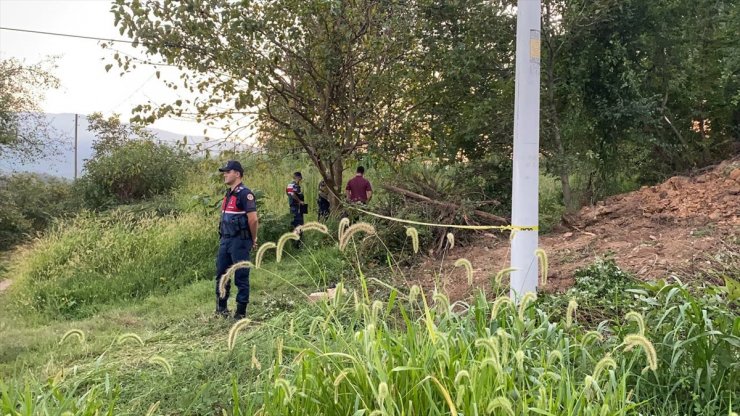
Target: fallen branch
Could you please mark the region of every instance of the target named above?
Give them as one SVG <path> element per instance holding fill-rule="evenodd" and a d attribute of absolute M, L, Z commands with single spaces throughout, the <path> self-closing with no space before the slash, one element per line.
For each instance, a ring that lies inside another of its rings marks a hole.
<path fill-rule="evenodd" d="M 462 210 L 463 206 L 448 202 L 434 200 L 428 197 L 393 185 L 381 184 L 380 186 L 384 189 L 391 192 L 403 195 L 410 198 L 441 207 L 457 211 Z M 472 213 L 480 219 L 491 224 L 508 224 L 509 221 L 505 218 L 479 210 L 473 210 Z"/>

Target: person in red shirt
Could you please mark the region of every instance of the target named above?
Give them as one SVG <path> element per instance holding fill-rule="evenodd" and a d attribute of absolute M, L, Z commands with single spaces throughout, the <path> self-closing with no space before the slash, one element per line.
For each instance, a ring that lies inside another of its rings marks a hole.
<path fill-rule="evenodd" d="M 350 203 L 360 203 L 365 204 L 369 202 L 372 197 L 372 187 L 369 181 L 364 178 L 364 166 L 358 166 L 357 168 L 355 177 L 349 181 L 346 187 L 346 192 L 347 198 Z"/>

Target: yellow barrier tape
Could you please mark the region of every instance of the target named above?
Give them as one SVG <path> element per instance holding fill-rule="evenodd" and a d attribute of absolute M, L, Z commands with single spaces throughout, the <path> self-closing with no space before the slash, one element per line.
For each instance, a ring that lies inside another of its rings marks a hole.
<path fill-rule="evenodd" d="M 402 219 L 378 214 L 364 210 L 355 206 L 348 206 L 350 208 L 368 215 L 396 222 L 433 227 L 441 227 L 462 229 L 479 230 L 525 231 L 539 231 L 539 226 L 519 226 L 513 225 L 491 226 L 487 226 L 444 224 L 429 223 Z"/>

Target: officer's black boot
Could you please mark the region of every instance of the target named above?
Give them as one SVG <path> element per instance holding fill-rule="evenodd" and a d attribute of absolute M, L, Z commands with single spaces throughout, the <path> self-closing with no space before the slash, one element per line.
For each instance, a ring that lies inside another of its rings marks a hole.
<path fill-rule="evenodd" d="M 217 298 L 217 303 L 216 310 L 215 312 L 216 316 L 224 317 L 228 317 L 229 313 L 228 309 L 227 308 L 227 299 L 222 299 L 218 297 Z"/>
<path fill-rule="evenodd" d="M 237 302 L 236 309 L 234 316 L 235 319 L 242 319 L 246 317 L 246 315 L 247 303 L 245 303 Z"/>

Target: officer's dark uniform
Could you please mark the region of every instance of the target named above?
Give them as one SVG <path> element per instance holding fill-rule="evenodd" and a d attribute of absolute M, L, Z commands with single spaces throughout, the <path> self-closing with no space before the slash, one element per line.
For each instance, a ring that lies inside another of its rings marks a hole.
<path fill-rule="evenodd" d="M 228 190 L 222 202 L 222 213 L 219 230 L 220 236 L 220 242 L 216 265 L 216 277 L 217 313 L 227 314 L 227 302 L 230 291 L 230 281 L 226 287 L 226 295 L 222 300 L 219 296 L 219 280 L 229 267 L 238 262 L 248 260 L 253 243 L 253 237 L 250 232 L 247 217 L 247 213 L 256 211 L 255 197 L 252 191 L 241 183 L 232 190 Z M 235 272 L 235 284 L 238 289 L 236 299 L 237 305 L 235 317 L 244 317 L 250 294 L 249 275 L 249 268 L 242 268 Z"/>
<path fill-rule="evenodd" d="M 304 201 L 304 195 L 300 186 L 296 181 L 293 181 L 287 185 L 286 191 L 288 199 L 291 215 L 292 213 L 294 217 L 291 224 L 294 228 L 300 225 L 304 225 L 304 213 L 302 207 L 293 197 L 293 195 L 296 195 L 300 201 Z"/>
<path fill-rule="evenodd" d="M 327 184 L 322 179 L 318 186 L 318 197 L 317 201 L 318 207 L 318 216 L 319 220 L 326 220 L 330 213 L 330 204 Z"/>

